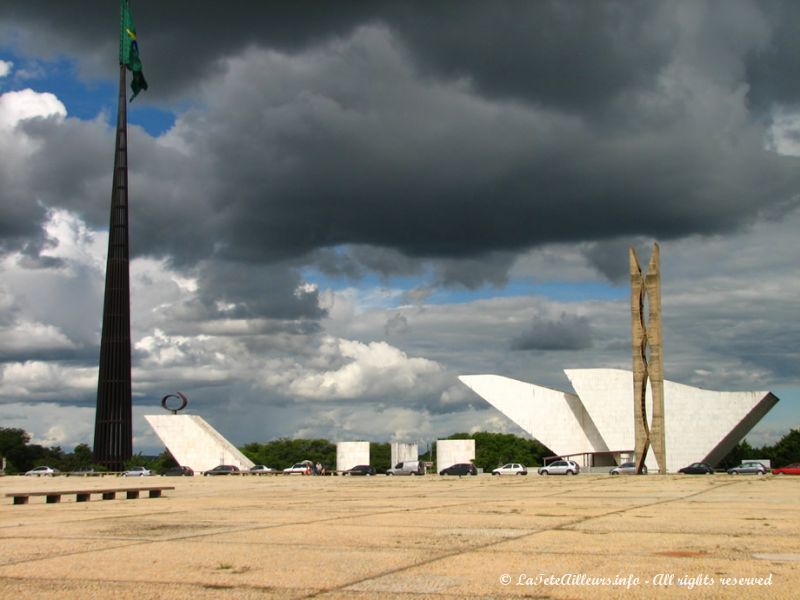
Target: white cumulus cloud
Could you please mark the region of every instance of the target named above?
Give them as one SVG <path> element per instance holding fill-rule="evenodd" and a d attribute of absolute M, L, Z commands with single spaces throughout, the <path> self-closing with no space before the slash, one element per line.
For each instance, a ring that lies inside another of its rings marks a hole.
<path fill-rule="evenodd" d="M 0 96 L 0 128 L 13 128 L 22 120 L 40 117 L 42 118 L 53 117 L 63 119 L 67 114 L 65 106 L 54 94 L 48 92 L 40 93 L 29 88 L 23 90 L 7 92 Z"/>
<path fill-rule="evenodd" d="M 410 357 L 405 353 L 385 342 L 372 342 L 367 344 L 354 340 L 328 338 L 322 343 L 319 358 L 330 361 L 331 368 L 323 369 L 316 372 L 307 372 L 296 378 L 290 385 L 291 393 L 305 398 L 316 399 L 338 399 L 357 398 L 377 394 L 395 393 L 411 390 L 423 376 L 440 373 L 442 367 L 436 362 L 421 357 Z"/>

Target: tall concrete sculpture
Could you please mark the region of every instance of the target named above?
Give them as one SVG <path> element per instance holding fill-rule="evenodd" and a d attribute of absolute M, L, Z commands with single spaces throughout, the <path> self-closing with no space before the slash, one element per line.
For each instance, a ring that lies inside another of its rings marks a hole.
<path fill-rule="evenodd" d="M 643 274 L 634 248 L 629 249 L 631 292 L 632 351 L 633 365 L 634 417 L 635 439 L 634 450 L 637 473 L 643 472 L 648 449 L 652 447 L 660 473 L 667 473 L 664 421 L 664 392 L 660 284 L 660 252 L 657 242 L 653 247 L 646 274 Z M 649 426 L 645 397 L 649 378 L 652 402 L 652 418 Z M 648 316 L 645 326 L 644 307 L 646 299 Z"/>

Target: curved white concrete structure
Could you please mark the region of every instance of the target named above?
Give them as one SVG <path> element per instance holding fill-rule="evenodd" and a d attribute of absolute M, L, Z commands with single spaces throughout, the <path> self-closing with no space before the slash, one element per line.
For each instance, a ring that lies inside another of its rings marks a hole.
<path fill-rule="evenodd" d="M 162 415 L 144 415 L 147 421 L 175 459 L 179 465 L 191 467 L 197 474 L 221 464 L 235 465 L 241 470 L 247 470 L 255 464 L 244 455 L 231 443 L 201 417 L 197 415 Z"/>
<path fill-rule="evenodd" d="M 586 453 L 631 451 L 634 447 L 633 389 L 631 372 L 617 369 L 569 369 L 565 372 L 577 394 L 570 394 L 496 375 L 477 375 L 459 376 L 460 380 L 536 439 L 559 455 Z M 697 460 L 714 464 L 723 458 L 779 400 L 770 392 L 722 392 L 706 390 L 664 380 L 667 471 L 672 472 Z M 647 466 L 654 471 L 657 467 L 651 451 L 648 455 Z"/>

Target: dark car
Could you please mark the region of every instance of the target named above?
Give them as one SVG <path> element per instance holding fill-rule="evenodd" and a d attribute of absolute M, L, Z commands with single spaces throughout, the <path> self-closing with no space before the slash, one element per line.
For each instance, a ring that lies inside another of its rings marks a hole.
<path fill-rule="evenodd" d="M 344 471 L 342 475 L 359 476 L 370 476 L 375 475 L 375 470 L 372 466 L 368 465 L 357 465 L 348 470 Z"/>
<path fill-rule="evenodd" d="M 203 472 L 203 476 L 213 475 L 211 476 L 222 475 L 228 475 L 239 472 L 239 468 L 234 465 L 219 465 L 208 471 Z"/>
<path fill-rule="evenodd" d="M 440 471 L 439 475 L 477 475 L 477 469 L 474 464 L 468 463 L 457 463 Z"/>
<path fill-rule="evenodd" d="M 685 467 L 679 469 L 678 473 L 689 474 L 712 474 L 716 471 L 707 463 L 697 462 Z"/>
<path fill-rule="evenodd" d="M 181 466 L 177 466 L 166 469 L 162 474 L 164 476 L 194 476 L 194 471 L 189 467 Z"/>

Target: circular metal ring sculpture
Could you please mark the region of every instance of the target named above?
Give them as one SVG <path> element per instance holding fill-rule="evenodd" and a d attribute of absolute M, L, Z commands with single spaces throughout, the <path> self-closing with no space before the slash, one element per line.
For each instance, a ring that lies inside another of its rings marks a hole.
<path fill-rule="evenodd" d="M 177 392 L 177 393 L 164 396 L 161 401 L 161 404 L 164 409 L 170 411 L 174 414 L 178 414 L 178 411 L 182 410 L 187 407 L 188 402 L 188 398 L 181 392 Z M 175 407 L 168 406 L 168 400 L 172 399 L 173 397 L 179 401 L 179 405 Z"/>

